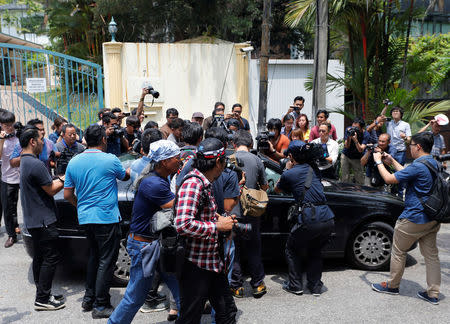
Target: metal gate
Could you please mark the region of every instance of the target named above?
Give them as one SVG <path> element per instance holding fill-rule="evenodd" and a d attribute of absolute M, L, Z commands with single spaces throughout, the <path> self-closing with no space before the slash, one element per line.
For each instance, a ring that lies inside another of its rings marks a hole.
<path fill-rule="evenodd" d="M 21 121 L 24 125 L 28 120 L 35 118 L 43 120 L 48 135 L 51 131 L 51 126 L 54 119 L 59 116 L 66 119 L 82 130 L 97 120 L 97 111 L 103 107 L 103 80 L 102 67 L 94 63 L 74 57 L 51 51 L 10 44 L 0 44 L 0 107 L 14 113 L 17 121 Z"/>

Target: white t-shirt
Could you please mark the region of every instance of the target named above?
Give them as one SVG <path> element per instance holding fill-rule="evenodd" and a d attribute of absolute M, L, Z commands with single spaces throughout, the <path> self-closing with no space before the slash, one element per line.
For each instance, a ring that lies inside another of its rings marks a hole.
<path fill-rule="evenodd" d="M 20 184 L 20 176 L 19 167 L 11 167 L 10 162 L 10 157 L 12 154 L 17 143 L 19 143 L 19 139 L 17 137 L 13 137 L 5 140 L 3 145 L 3 149 L 1 157 L 2 162 L 1 167 L 1 173 L 2 171 L 1 180 L 4 182 L 10 184 Z"/>

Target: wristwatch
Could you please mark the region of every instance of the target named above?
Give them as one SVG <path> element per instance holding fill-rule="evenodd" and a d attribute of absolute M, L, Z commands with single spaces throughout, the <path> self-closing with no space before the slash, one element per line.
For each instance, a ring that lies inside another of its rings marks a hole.
<path fill-rule="evenodd" d="M 381 164 L 383 164 L 383 162 L 381 161 L 375 161 L 375 163 L 377 166 Z"/>

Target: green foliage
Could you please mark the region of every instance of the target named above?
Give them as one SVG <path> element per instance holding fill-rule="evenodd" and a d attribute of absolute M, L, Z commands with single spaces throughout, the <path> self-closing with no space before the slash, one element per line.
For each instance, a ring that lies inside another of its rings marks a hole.
<path fill-rule="evenodd" d="M 411 84 L 415 87 L 422 87 L 426 89 L 428 93 L 431 93 L 439 88 L 443 83 L 449 79 L 450 75 L 450 34 L 441 34 L 439 35 L 425 36 L 414 39 L 411 40 L 407 65 L 408 77 Z"/>

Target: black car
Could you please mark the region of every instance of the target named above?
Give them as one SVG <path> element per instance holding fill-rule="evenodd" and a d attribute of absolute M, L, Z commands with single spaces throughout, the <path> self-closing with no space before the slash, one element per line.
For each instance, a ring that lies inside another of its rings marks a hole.
<path fill-rule="evenodd" d="M 389 265 L 390 253 L 392 245 L 393 227 L 404 206 L 403 201 L 386 192 L 371 188 L 329 180 L 322 180 L 329 205 L 335 214 L 335 230 L 329 243 L 324 250 L 324 256 L 339 258 L 346 257 L 351 264 L 359 268 L 369 270 L 376 270 L 385 269 Z M 293 196 L 284 194 L 276 194 L 273 189 L 283 171 L 279 164 L 261 155 L 266 169 L 266 173 L 269 184 L 269 203 L 266 211 L 262 218 L 262 248 L 264 260 L 278 260 L 283 259 L 285 242 L 289 231 L 287 220 L 288 209 L 294 204 Z M 64 199 L 62 191 L 55 196 L 59 212 L 58 221 L 58 228 L 60 232 L 60 246 L 63 254 L 72 264 L 86 264 L 88 256 L 87 241 L 82 227 L 78 225 L 76 209 Z M 118 181 L 119 193 L 119 207 L 123 221 L 122 226 L 123 239 L 121 243 L 117 265 L 114 275 L 116 283 L 125 284 L 129 278 L 130 259 L 126 250 L 126 236 L 128 232 L 131 217 L 134 194 L 131 182 Z M 32 255 L 31 235 L 24 228 L 23 236 L 27 253 Z M 125 157 L 121 159 L 124 166 L 128 167 L 131 161 Z"/>

